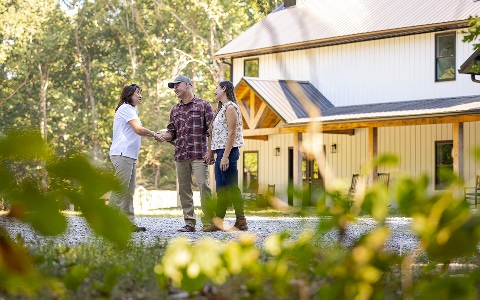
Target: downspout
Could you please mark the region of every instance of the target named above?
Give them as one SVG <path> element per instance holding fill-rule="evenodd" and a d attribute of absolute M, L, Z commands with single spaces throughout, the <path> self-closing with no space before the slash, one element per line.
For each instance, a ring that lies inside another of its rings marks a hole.
<path fill-rule="evenodd" d="M 475 78 L 476 74 L 471 74 L 471 79 L 473 82 L 480 83 L 480 80 L 478 80 Z"/>

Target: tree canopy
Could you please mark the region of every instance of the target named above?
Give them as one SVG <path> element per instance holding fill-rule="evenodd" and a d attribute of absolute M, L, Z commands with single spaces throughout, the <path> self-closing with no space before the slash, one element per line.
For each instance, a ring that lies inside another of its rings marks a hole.
<path fill-rule="evenodd" d="M 128 0 L 39 0 L 0 0 L 0 100 L 0 133 L 9 129 L 32 128 L 39 129 L 49 146 L 59 153 L 65 155 L 72 152 L 82 152 L 100 163 L 107 163 L 111 138 L 113 114 L 123 86 L 134 82 L 143 87 L 143 103 L 139 108 L 141 121 L 147 128 L 158 130 L 166 127 L 170 109 L 177 100 L 173 92 L 167 88 L 166 83 L 178 75 L 183 74 L 193 79 L 196 95 L 212 102 L 215 84 L 228 76 L 228 65 L 213 58 L 214 53 L 275 8 L 277 1 L 244 0 L 240 1 L 212 0 L 142 0 L 138 1 Z M 138 166 L 139 183 L 150 188 L 174 187 L 175 180 L 172 148 L 171 144 L 160 144 L 152 140 L 144 140 Z"/>

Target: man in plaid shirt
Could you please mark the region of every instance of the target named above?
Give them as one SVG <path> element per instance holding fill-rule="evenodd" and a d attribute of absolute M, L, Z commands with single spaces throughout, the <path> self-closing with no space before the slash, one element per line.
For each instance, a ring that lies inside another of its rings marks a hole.
<path fill-rule="evenodd" d="M 181 100 L 172 109 L 170 113 L 170 121 L 167 127 L 167 132 L 162 135 L 158 135 L 157 141 L 175 141 L 175 146 L 174 155 L 176 163 L 176 169 L 178 182 L 179 186 L 178 191 L 186 225 L 177 230 L 183 232 L 195 232 L 196 218 L 194 207 L 192 185 L 192 175 L 200 191 L 202 212 L 203 210 L 202 222 L 204 227 L 208 226 L 212 223 L 214 210 L 211 192 L 209 185 L 209 177 L 207 147 L 207 139 L 210 133 L 209 129 L 214 117 L 214 110 L 209 102 L 199 98 L 193 94 L 191 80 L 185 76 L 178 76 L 174 81 L 168 83 L 168 88 L 173 88 L 177 96 Z"/>

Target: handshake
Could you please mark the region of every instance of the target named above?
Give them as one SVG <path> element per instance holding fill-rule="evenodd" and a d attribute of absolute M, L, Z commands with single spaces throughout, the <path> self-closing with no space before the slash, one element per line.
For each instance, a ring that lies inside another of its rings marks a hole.
<path fill-rule="evenodd" d="M 171 140 L 171 135 L 168 133 L 167 133 L 166 129 L 164 129 L 157 132 L 151 131 L 155 134 L 153 136 L 158 142 L 162 142 L 169 141 Z"/>
<path fill-rule="evenodd" d="M 158 142 L 162 142 L 167 141 L 167 134 L 163 134 L 158 132 L 154 135 L 154 137 Z M 169 134 L 168 137 L 170 137 Z"/>

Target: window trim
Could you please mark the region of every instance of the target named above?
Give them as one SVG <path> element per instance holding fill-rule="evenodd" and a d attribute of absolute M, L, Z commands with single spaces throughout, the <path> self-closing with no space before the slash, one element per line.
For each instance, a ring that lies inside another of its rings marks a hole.
<path fill-rule="evenodd" d="M 438 140 L 440 141 L 435 141 L 434 152 L 435 165 L 434 166 L 434 189 L 437 190 L 441 190 L 445 189 L 441 182 L 437 182 L 437 181 L 439 174 L 437 174 L 438 167 L 442 166 L 446 166 L 448 165 L 441 164 L 439 163 L 437 155 L 437 147 L 440 145 L 451 144 L 452 146 L 452 152 L 453 150 L 453 140 Z M 454 160 L 453 162 L 454 157 L 452 155 L 452 168 L 453 170 Z"/>
<path fill-rule="evenodd" d="M 244 69 L 243 76 L 250 77 L 254 77 L 258 78 L 259 76 L 260 69 L 259 58 L 257 57 L 258 58 L 254 58 L 246 59 L 244 60 L 243 65 Z M 251 61 L 257 61 L 258 68 L 258 72 L 257 76 L 247 76 L 246 73 L 247 67 L 246 69 L 246 64 Z"/>
<path fill-rule="evenodd" d="M 259 151 L 257 150 L 252 150 L 250 151 L 243 151 L 242 162 L 242 173 L 241 171 L 242 177 L 242 189 L 241 187 L 242 193 L 258 193 L 259 185 L 259 159 L 260 161 L 259 155 Z M 245 176 L 245 155 L 247 154 L 256 154 L 257 156 L 257 187 L 256 191 L 247 191 L 248 187 L 246 187 Z"/>
<path fill-rule="evenodd" d="M 435 61 L 434 65 L 435 71 L 435 82 L 455 81 L 456 79 L 456 49 L 456 31 L 451 31 L 447 32 L 439 33 L 435 34 L 435 42 L 434 40 L 435 46 L 435 54 L 434 52 Z M 454 76 L 453 78 L 443 79 L 439 79 L 438 74 L 438 59 L 441 58 L 446 58 L 437 56 L 438 50 L 438 37 L 444 36 L 448 36 L 452 35 L 455 36 L 454 37 L 454 47 L 453 52 L 454 64 L 453 69 L 454 67 Z"/>

